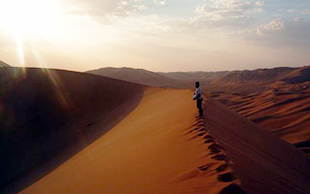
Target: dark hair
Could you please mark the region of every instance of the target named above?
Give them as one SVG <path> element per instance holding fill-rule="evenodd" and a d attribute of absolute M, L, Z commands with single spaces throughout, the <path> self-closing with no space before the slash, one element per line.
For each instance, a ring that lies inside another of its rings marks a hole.
<path fill-rule="evenodd" d="M 196 88 L 198 88 L 200 84 L 198 81 L 196 82 L 195 83 Z"/>

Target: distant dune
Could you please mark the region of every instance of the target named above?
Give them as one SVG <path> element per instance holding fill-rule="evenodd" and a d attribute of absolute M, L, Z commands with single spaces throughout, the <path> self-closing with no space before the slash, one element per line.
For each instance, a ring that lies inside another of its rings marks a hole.
<path fill-rule="evenodd" d="M 184 84 L 187 83 L 191 88 L 193 84 L 193 82 L 199 81 L 203 84 L 209 84 L 214 80 L 221 77 L 225 76 L 231 72 L 227 71 L 220 71 L 218 72 L 174 72 L 162 73 L 158 73 L 160 74 L 167 77 L 180 81 Z"/>
<path fill-rule="evenodd" d="M 154 72 L 148 71 L 143 69 L 139 69 L 127 68 L 126 67 L 122 68 L 118 68 L 106 67 L 108 68 L 103 68 L 95 70 L 87 71 L 87 73 L 109 77 L 118 79 L 131 82 L 137 83 L 150 86 L 163 87 L 170 87 L 175 86 L 177 85 L 177 81 Z"/>
<path fill-rule="evenodd" d="M 44 175 L 49 171 L 92 142 L 106 132 L 138 105 L 143 93 L 143 86 L 109 78 L 87 74 L 57 70 L 37 69 L 28 68 L 24 71 L 20 68 L 0 68 L 0 115 L 1 140 L 0 143 L 1 150 L 0 183 L 1 187 L 10 187 L 14 184 L 17 187 L 22 188 L 28 184 Z M 22 177 L 22 180 L 16 181 L 11 181 Z M 96 127 L 99 123 L 100 128 Z"/>
<path fill-rule="evenodd" d="M 271 89 L 266 91 L 247 94 L 232 93 L 222 92 L 221 93 L 215 92 L 211 92 L 211 97 L 215 98 L 233 110 L 257 123 L 264 129 L 272 132 L 289 142 L 310 153 L 310 79 L 301 73 L 300 76 L 294 76 L 284 79 L 284 81 L 278 81 L 271 85 Z M 286 82 L 296 83 L 294 84 L 287 84 Z M 296 75 L 294 71 L 292 75 Z M 306 68 L 301 70 L 306 71 Z M 298 83 L 302 81 L 305 82 Z"/>
<path fill-rule="evenodd" d="M 297 69 L 298 68 L 294 68 L 282 67 L 281 68 L 267 69 L 259 69 L 251 71 L 246 70 L 242 71 L 238 71 L 232 72 L 222 77 L 216 78 L 210 83 L 215 84 L 225 84 L 229 85 L 246 84 L 269 84 L 276 81 L 280 80 L 287 75 Z"/>
<path fill-rule="evenodd" d="M 281 81 L 283 81 L 288 84 L 293 84 L 302 83 L 310 80 L 310 68 L 309 66 L 305 66 L 307 67 L 300 68 L 292 72 L 283 78 Z"/>

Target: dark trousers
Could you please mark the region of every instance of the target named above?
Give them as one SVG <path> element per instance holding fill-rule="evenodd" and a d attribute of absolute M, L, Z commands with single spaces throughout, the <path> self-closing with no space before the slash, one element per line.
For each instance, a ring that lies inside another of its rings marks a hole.
<path fill-rule="evenodd" d="M 199 111 L 199 116 L 203 116 L 203 112 L 202 103 L 203 99 L 197 99 L 197 107 Z"/>

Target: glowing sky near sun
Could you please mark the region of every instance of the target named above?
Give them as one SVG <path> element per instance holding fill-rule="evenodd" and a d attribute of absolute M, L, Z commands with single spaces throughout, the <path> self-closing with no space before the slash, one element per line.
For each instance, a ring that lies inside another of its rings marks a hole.
<path fill-rule="evenodd" d="M 105 0 L 94 0 L 90 1 L 82 0 L 0 0 L 0 60 L 15 66 L 44 67 L 82 71 L 108 66 L 121 67 L 126 66 L 157 71 L 207 71 L 266 68 L 281 66 L 301 66 L 310 64 L 310 0 L 270 0 L 266 1 L 248 0 Z"/>

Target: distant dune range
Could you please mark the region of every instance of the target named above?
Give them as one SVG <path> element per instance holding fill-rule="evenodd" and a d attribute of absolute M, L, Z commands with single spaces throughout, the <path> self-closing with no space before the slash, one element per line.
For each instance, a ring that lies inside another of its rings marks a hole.
<path fill-rule="evenodd" d="M 244 92 L 250 92 L 265 89 L 270 84 L 274 82 L 282 79 L 299 69 L 300 68 L 296 68 L 282 67 L 271 69 L 259 69 L 251 71 L 247 70 L 239 71 L 230 71 L 208 72 L 170 72 L 166 73 L 160 72 L 153 72 L 142 69 L 136 69 L 124 67 L 122 68 L 115 68 L 110 67 L 106 68 L 101 68 L 96 70 L 86 71 L 89 73 L 123 80 L 136 83 L 143 84 L 151 86 L 163 87 L 167 86 L 177 88 L 192 88 L 195 81 L 199 80 L 203 86 L 213 91 L 227 90 L 231 89 L 232 92 L 237 90 L 238 91 L 245 87 Z M 252 88 L 254 84 L 256 88 Z"/>
<path fill-rule="evenodd" d="M 1 139 L 0 144 L 1 165 L 0 166 L 0 186 L 8 188 L 13 187 L 18 190 L 40 178 L 51 170 L 95 140 L 111 128 L 136 107 L 141 99 L 144 91 L 144 86 L 104 77 L 80 73 L 56 70 L 46 70 L 28 68 L 24 70 L 21 68 L 0 68 L 0 135 Z M 100 128 L 96 127 L 98 125 L 102 126 Z"/>

